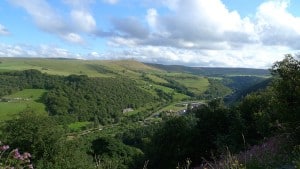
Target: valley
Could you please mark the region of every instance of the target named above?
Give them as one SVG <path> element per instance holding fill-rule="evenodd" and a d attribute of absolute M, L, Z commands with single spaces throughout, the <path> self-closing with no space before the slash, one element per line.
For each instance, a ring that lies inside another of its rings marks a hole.
<path fill-rule="evenodd" d="M 265 137 L 279 137 L 284 140 L 274 127 L 280 116 L 272 114 L 274 109 L 278 112 L 288 104 L 278 108 L 273 104 L 281 105 L 275 100 L 277 87 L 269 71 L 261 69 L 188 67 L 172 65 L 160 65 L 143 63 L 132 60 L 94 61 L 69 59 L 13 58 L 0 58 L 0 140 L 11 141 L 11 145 L 27 151 L 33 152 L 33 162 L 39 168 L 72 168 L 75 164 L 81 168 L 94 168 L 94 164 L 100 162 L 100 169 L 105 169 L 112 164 L 117 169 L 138 169 L 147 164 L 151 168 L 174 168 L 177 162 L 184 166 L 186 157 L 191 157 L 194 168 L 206 162 L 201 157 L 211 158 L 209 150 L 221 156 L 226 146 L 233 154 L 244 149 L 246 139 L 248 149 L 261 143 Z M 250 161 L 239 165 L 253 165 L 255 161 Z M 62 159 L 66 159 L 73 164 L 67 166 Z M 286 153 L 278 149 L 278 156 Z M 85 159 L 84 162 L 77 159 Z M 49 160 L 56 163 L 48 163 Z"/>

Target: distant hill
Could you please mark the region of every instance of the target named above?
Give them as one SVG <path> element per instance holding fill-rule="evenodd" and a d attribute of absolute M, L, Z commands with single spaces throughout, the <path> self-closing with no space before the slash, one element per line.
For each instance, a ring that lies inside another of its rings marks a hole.
<path fill-rule="evenodd" d="M 133 60 L 86 60 L 58 58 L 0 58 L 0 72 L 16 70 L 20 70 L 35 69 L 45 73 L 56 75 L 68 75 L 72 74 L 83 75 L 87 75 L 91 77 L 110 77 L 120 73 L 125 74 L 133 75 L 137 72 L 152 72 L 163 71 L 153 67 L 149 66 L 137 61 Z"/>
<path fill-rule="evenodd" d="M 184 72 L 193 74 L 197 75 L 210 76 L 230 76 L 234 75 L 236 76 L 241 75 L 245 75 L 266 76 L 270 76 L 270 74 L 269 70 L 265 69 L 261 69 L 243 68 L 226 68 L 206 67 L 190 67 L 178 65 L 169 65 L 155 64 L 147 63 L 145 64 L 159 69 L 161 69 L 170 72 Z"/>
<path fill-rule="evenodd" d="M 203 67 L 190 67 L 178 65 L 165 65 L 159 64 L 143 63 L 133 60 L 86 60 L 63 58 L 0 58 L 0 71 L 22 70 L 31 69 L 35 69 L 45 73 L 52 74 L 62 75 L 79 74 L 87 75 L 93 77 L 112 76 L 121 72 L 133 73 L 136 72 L 140 73 L 145 72 L 145 73 L 158 72 L 162 73 L 167 72 L 174 72 L 187 73 L 196 75 L 209 76 L 235 76 L 239 75 L 270 76 L 270 72 L 266 69 L 237 68 L 225 68 Z"/>

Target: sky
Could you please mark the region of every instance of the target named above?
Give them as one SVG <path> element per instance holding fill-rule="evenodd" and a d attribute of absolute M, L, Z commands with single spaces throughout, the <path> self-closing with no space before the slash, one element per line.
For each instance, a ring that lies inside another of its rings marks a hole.
<path fill-rule="evenodd" d="M 275 62 L 283 59 L 285 54 L 300 54 L 300 0 L 295 0 L 0 0 L 0 57 L 40 57 L 51 58 L 56 57 L 99 60 L 128 59 L 133 59 L 144 62 L 193 66 L 222 67 L 268 68 Z"/>

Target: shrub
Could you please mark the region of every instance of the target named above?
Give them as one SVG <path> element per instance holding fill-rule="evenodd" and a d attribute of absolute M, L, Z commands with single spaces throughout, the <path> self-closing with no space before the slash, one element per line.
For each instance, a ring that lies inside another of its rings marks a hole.
<path fill-rule="evenodd" d="M 11 168 L 12 169 L 33 169 L 33 165 L 32 165 L 30 160 L 31 156 L 31 154 L 27 152 L 22 153 L 21 154 L 17 148 L 12 150 L 10 150 L 10 146 L 8 145 L 2 144 L 0 141 L 0 168 L 3 169 Z"/>

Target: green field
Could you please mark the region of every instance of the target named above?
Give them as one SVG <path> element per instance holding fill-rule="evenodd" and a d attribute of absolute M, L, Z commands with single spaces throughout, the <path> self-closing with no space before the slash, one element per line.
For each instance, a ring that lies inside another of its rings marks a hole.
<path fill-rule="evenodd" d="M 159 89 L 165 92 L 166 93 L 171 94 L 169 95 L 173 95 L 174 102 L 175 101 L 179 101 L 190 98 L 190 97 L 184 94 L 176 92 L 174 89 L 163 86 L 157 85 L 152 85 L 153 88 Z"/>
<path fill-rule="evenodd" d="M 186 109 L 186 106 L 177 106 L 178 103 L 175 103 L 171 104 L 165 107 L 158 111 L 160 112 L 167 111 L 171 111 L 176 112 L 181 110 Z"/>
<path fill-rule="evenodd" d="M 150 79 L 152 81 L 156 83 L 168 83 L 166 80 L 155 75 L 151 74 L 147 74 L 146 77 Z"/>
<path fill-rule="evenodd" d="M 17 116 L 20 112 L 28 110 L 33 111 L 39 113 L 46 114 L 45 105 L 42 103 L 38 102 L 38 101 L 46 91 L 47 90 L 41 89 L 26 89 L 21 91 L 20 91 L 11 95 L 6 96 L 2 97 L 2 101 L 0 103 L 0 121 L 3 121 L 11 119 Z"/>
<path fill-rule="evenodd" d="M 173 73 L 162 74 L 159 76 L 166 76 L 166 77 L 171 79 L 186 87 L 190 91 L 197 95 L 199 95 L 206 91 L 209 85 L 208 79 L 204 77 L 190 74 L 184 73 L 175 73 L 177 72 Z"/>
<path fill-rule="evenodd" d="M 3 98 L 11 99 L 18 98 L 33 100 L 35 101 L 40 99 L 42 95 L 47 91 L 43 89 L 25 89 L 23 90 L 18 92 L 11 95 L 5 96 Z"/>
<path fill-rule="evenodd" d="M 198 95 L 199 95 L 206 91 L 209 85 L 208 79 L 206 78 L 198 77 L 194 77 L 196 78 L 188 78 L 180 79 L 176 79 L 174 80 L 188 88 L 189 90 L 190 91 Z"/>
<path fill-rule="evenodd" d="M 86 127 L 87 126 L 91 124 L 91 122 L 90 122 L 84 121 L 86 122 L 75 122 L 68 125 L 68 127 L 72 132 L 76 132 L 80 131 Z"/>

